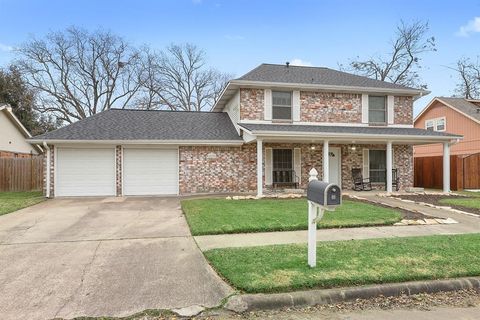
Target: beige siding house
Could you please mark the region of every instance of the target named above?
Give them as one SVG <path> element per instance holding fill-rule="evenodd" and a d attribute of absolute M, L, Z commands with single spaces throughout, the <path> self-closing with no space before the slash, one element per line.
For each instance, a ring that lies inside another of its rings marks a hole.
<path fill-rule="evenodd" d="M 30 157 L 33 155 L 37 155 L 42 150 L 37 146 L 25 141 L 32 136 L 31 135 L 20 122 L 13 113 L 11 108 L 7 105 L 0 105 L 0 157 Z"/>

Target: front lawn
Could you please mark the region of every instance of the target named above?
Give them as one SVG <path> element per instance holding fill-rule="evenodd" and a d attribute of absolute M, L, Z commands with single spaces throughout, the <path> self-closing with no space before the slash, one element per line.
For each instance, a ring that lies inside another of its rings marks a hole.
<path fill-rule="evenodd" d="M 41 192 L 0 192 L 0 215 L 6 214 L 32 205 L 36 204 L 45 200 Z"/>
<path fill-rule="evenodd" d="M 446 205 L 454 206 L 458 206 L 475 209 L 480 209 L 480 198 L 476 197 L 468 198 L 447 198 L 441 199 L 439 202 Z"/>
<path fill-rule="evenodd" d="M 303 199 L 273 199 L 251 200 L 204 199 L 188 200 L 182 201 L 182 207 L 193 235 L 278 231 L 307 230 L 307 200 Z M 318 225 L 319 228 L 331 228 L 386 225 L 391 225 L 401 220 L 401 214 L 395 210 L 357 201 L 344 200 L 342 205 L 333 212 L 327 212 Z"/>
<path fill-rule="evenodd" d="M 283 245 L 243 248 L 215 249 L 204 253 L 214 268 L 237 289 L 250 293 L 290 291 L 300 289 L 363 285 L 367 284 L 400 282 L 431 279 L 439 279 L 480 275 L 480 234 L 470 234 L 466 235 L 440 236 L 327 242 L 318 242 L 317 247 L 317 267 L 312 269 L 307 264 L 307 245 Z"/>

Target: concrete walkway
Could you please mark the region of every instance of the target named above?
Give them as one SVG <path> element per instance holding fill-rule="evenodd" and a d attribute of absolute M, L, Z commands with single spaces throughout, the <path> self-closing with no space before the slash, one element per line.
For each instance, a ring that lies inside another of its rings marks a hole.
<path fill-rule="evenodd" d="M 317 241 L 330 241 L 360 239 L 406 237 L 436 235 L 448 235 L 455 234 L 476 233 L 480 233 L 480 217 L 474 217 L 435 208 L 426 207 L 389 198 L 379 197 L 373 193 L 368 195 L 362 194 L 362 197 L 372 200 L 385 202 L 404 209 L 421 212 L 424 214 L 442 218 L 451 218 L 459 222 L 458 224 L 438 225 L 387 226 L 385 227 L 368 227 L 336 229 L 323 229 L 317 230 Z M 239 234 L 216 235 L 198 236 L 194 237 L 198 245 L 202 251 L 218 248 L 235 247 L 245 247 L 280 244 L 307 243 L 307 230 L 300 231 L 274 232 Z"/>

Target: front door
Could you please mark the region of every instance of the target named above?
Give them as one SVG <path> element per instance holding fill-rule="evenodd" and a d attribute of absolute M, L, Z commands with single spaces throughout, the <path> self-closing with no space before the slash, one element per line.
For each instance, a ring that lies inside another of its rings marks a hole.
<path fill-rule="evenodd" d="M 293 182 L 292 174 L 293 170 L 293 154 L 292 149 L 273 149 L 273 170 L 272 175 L 274 184 L 283 184 L 281 183 L 287 184 Z"/>
<path fill-rule="evenodd" d="M 337 185 L 341 186 L 341 149 L 337 147 L 330 147 L 329 150 L 329 182 Z"/>

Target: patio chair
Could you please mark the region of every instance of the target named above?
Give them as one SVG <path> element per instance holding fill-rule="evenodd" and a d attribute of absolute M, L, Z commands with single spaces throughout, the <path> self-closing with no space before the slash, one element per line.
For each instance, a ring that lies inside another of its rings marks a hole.
<path fill-rule="evenodd" d="M 361 169 L 355 168 L 353 169 L 352 170 L 352 178 L 354 186 L 353 185 L 353 190 L 358 191 L 370 191 L 372 190 L 372 186 L 369 178 L 363 178 L 362 171 Z"/>
<path fill-rule="evenodd" d="M 398 169 L 392 169 L 392 188 L 396 190 L 397 191 L 399 191 L 399 184 Z M 385 180 L 385 190 L 387 190 L 387 185 Z M 385 176 L 386 178 L 386 175 Z"/>

